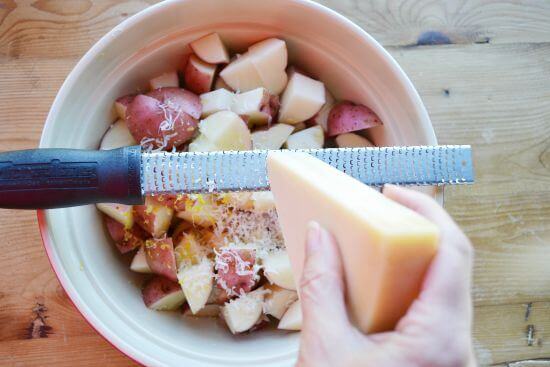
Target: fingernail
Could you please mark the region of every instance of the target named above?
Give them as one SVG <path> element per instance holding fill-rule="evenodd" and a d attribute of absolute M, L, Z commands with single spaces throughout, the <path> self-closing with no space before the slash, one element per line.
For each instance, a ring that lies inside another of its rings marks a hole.
<path fill-rule="evenodd" d="M 321 239 L 321 228 L 318 222 L 314 221 L 310 221 L 308 224 L 307 236 L 306 245 L 306 256 L 312 253 L 319 246 Z"/>
<path fill-rule="evenodd" d="M 382 189 L 382 193 L 384 193 L 385 192 L 387 188 L 392 189 L 392 188 L 396 188 L 397 186 L 393 184 L 384 184 L 383 188 Z"/>

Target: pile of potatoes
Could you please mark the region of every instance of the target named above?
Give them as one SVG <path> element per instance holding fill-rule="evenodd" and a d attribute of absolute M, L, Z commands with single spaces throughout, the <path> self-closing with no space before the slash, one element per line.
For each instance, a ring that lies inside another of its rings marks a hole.
<path fill-rule="evenodd" d="M 335 144 L 340 147 L 357 147 L 374 146 L 362 135 L 356 133 L 383 124 L 376 114 L 366 106 L 347 101 L 337 101 L 322 83 L 288 64 L 286 41 L 270 38 L 250 46 L 243 54 L 231 56 L 218 34 L 205 35 L 189 45 L 193 53 L 185 55 L 181 69 L 167 72 L 150 80 L 150 92 L 123 96 L 115 100 L 115 109 L 119 119 L 107 131 L 99 145 L 102 150 L 138 144 L 148 151 L 162 150 L 199 152 L 225 150 L 278 149 L 316 149 Z M 151 274 L 144 283 L 142 291 L 145 306 L 155 310 L 183 310 L 185 315 L 223 317 L 231 332 L 236 333 L 257 329 L 272 319 L 279 319 L 278 328 L 298 331 L 301 327 L 301 311 L 288 256 L 284 250 L 258 251 L 252 246 L 231 246 L 223 236 L 223 230 L 215 229 L 218 216 L 243 211 L 258 213 L 275 213 L 273 198 L 269 192 L 201 195 L 167 195 L 148 197 L 144 205 L 134 206 L 108 203 L 96 205 L 104 215 L 107 230 L 121 254 L 135 252 L 130 269 L 136 272 Z"/>

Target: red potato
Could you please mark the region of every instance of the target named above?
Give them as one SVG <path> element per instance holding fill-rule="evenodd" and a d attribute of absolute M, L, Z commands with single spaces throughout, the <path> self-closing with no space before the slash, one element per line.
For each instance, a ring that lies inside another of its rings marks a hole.
<path fill-rule="evenodd" d="M 154 98 L 161 102 L 163 104 L 168 106 L 177 111 L 183 111 L 195 119 L 200 119 L 202 112 L 202 105 L 199 96 L 187 90 L 181 88 L 165 87 L 147 93 L 147 96 Z"/>
<path fill-rule="evenodd" d="M 369 108 L 363 105 L 357 105 L 350 102 L 342 102 L 333 107 L 329 114 L 328 121 L 328 136 L 335 136 L 346 133 L 370 128 L 382 125 L 381 121 L 375 113 Z"/>
<path fill-rule="evenodd" d="M 152 97 L 144 95 L 138 95 L 128 106 L 126 113 L 128 128 L 135 140 L 146 147 L 171 149 L 185 143 L 193 137 L 198 125 L 197 119 L 183 111 L 180 105 L 176 105 L 163 103 Z"/>
<path fill-rule="evenodd" d="M 116 100 L 114 106 L 118 116 L 120 119 L 125 120 L 126 118 L 126 114 L 127 106 L 132 102 L 136 95 L 132 94 L 130 95 L 122 96 Z"/>
<path fill-rule="evenodd" d="M 171 238 L 165 238 L 161 239 L 150 239 L 145 242 L 145 253 L 147 262 L 152 272 L 156 274 L 161 275 L 173 281 L 177 281 L 176 267 L 176 263 L 173 243 Z"/>
<path fill-rule="evenodd" d="M 144 239 L 148 236 L 142 229 L 137 226 L 134 226 L 130 229 L 126 229 L 122 224 L 115 220 L 107 216 L 103 216 L 109 233 L 120 253 L 124 254 L 129 252 L 143 245 L 144 243 Z"/>
<path fill-rule="evenodd" d="M 178 211 L 185 210 L 185 203 L 186 197 L 182 194 L 164 194 L 160 195 L 150 196 L 150 201 L 155 202 L 159 205 L 165 206 L 173 209 Z"/>
<path fill-rule="evenodd" d="M 255 250 L 243 249 L 222 248 L 216 257 L 215 269 L 217 270 L 217 286 L 227 292 L 229 296 L 250 292 L 255 284 L 256 276 L 256 271 L 254 267 L 256 259 Z"/>
<path fill-rule="evenodd" d="M 170 227 L 174 214 L 174 210 L 166 206 L 160 205 L 149 197 L 145 200 L 145 205 L 134 206 L 133 211 L 134 219 L 138 225 L 152 235 L 153 237 L 158 238 L 164 236 Z"/>
<path fill-rule="evenodd" d="M 195 55 L 191 55 L 186 66 L 184 74 L 185 86 L 191 91 L 197 94 L 201 94 L 209 92 L 211 89 L 215 79 L 217 67 L 216 65 L 207 63 L 201 60 Z"/>
<path fill-rule="evenodd" d="M 142 290 L 142 297 L 145 304 L 148 308 L 160 311 L 168 311 L 177 309 L 184 303 L 185 297 L 178 283 L 159 276 L 155 276 L 146 282 Z"/>

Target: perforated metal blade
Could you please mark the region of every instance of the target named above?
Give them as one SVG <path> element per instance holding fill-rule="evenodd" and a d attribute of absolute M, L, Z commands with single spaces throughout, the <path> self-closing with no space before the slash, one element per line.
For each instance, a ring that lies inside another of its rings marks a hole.
<path fill-rule="evenodd" d="M 370 186 L 381 186 L 387 183 L 405 185 L 436 185 L 473 183 L 474 179 L 471 150 L 471 146 L 414 146 L 408 147 L 322 149 L 316 150 L 298 150 L 312 155 Z M 205 193 L 239 191 L 254 191 L 269 190 L 269 180 L 267 176 L 266 165 L 267 151 L 242 151 L 198 153 L 142 153 L 142 191 L 146 194 L 172 193 L 176 192 L 189 193 Z"/>

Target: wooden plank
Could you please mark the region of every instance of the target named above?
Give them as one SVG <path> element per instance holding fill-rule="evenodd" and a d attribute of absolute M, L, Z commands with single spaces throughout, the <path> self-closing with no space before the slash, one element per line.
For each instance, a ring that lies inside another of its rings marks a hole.
<path fill-rule="evenodd" d="M 477 183 L 472 187 L 448 188 L 446 192 L 446 206 L 472 239 L 476 249 L 474 296 L 476 304 L 521 303 L 549 300 L 548 283 L 550 272 L 546 259 L 550 242 L 550 107 L 547 100 L 550 95 L 550 44 L 526 45 L 481 45 L 410 48 L 389 48 L 392 54 L 411 77 L 429 111 L 440 143 L 453 144 L 472 144 L 474 148 Z"/>
<path fill-rule="evenodd" d="M 550 367 L 550 360 L 525 360 L 527 361 L 522 361 L 506 363 L 502 364 L 494 365 L 492 366 L 501 367 Z"/>
<path fill-rule="evenodd" d="M 517 304 L 482 306 L 475 308 L 474 325 L 474 344 L 479 364 L 483 366 L 521 360 L 543 358 L 550 356 L 550 345 L 547 341 L 550 334 L 550 302 L 536 302 L 529 304 Z"/>
<path fill-rule="evenodd" d="M 550 28 L 548 20 L 550 16 L 550 2 L 543 0 L 520 1 L 516 0 L 466 0 L 444 1 L 418 0 L 391 0 L 385 1 L 367 0 L 317 0 L 348 17 L 359 25 L 385 46 L 414 45 L 421 43 L 489 43 L 493 44 L 506 43 L 529 43 L 548 42 L 550 38 Z"/>

